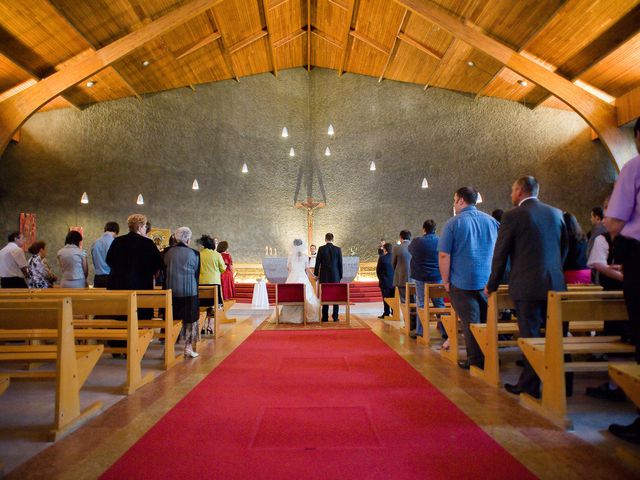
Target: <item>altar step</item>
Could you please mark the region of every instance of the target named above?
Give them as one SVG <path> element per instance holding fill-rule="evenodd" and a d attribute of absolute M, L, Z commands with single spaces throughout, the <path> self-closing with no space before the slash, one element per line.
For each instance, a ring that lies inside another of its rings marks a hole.
<path fill-rule="evenodd" d="M 353 303 L 357 303 L 382 302 L 381 293 L 377 282 L 352 282 L 350 290 L 351 294 L 351 299 Z M 241 303 L 250 304 L 252 300 L 254 283 L 236 283 L 236 302 Z M 267 283 L 267 291 L 270 305 L 275 303 L 275 284 Z"/>

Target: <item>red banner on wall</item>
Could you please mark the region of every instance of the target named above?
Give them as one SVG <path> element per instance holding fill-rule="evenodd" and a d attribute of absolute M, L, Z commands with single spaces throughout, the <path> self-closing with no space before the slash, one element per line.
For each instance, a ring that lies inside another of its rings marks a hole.
<path fill-rule="evenodd" d="M 19 231 L 22 233 L 26 240 L 22 248 L 26 252 L 32 243 L 36 241 L 36 214 L 28 213 L 20 213 L 20 226 Z"/>

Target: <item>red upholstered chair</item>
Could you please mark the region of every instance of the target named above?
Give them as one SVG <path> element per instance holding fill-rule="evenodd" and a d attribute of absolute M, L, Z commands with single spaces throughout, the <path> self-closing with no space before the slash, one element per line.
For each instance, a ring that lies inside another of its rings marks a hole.
<path fill-rule="evenodd" d="M 275 298 L 276 324 L 279 324 L 279 305 L 302 306 L 303 308 L 303 324 L 306 325 L 305 308 L 305 288 L 304 284 L 298 283 L 294 283 L 290 284 L 276 284 Z"/>
<path fill-rule="evenodd" d="M 346 305 L 346 322 L 348 326 L 350 323 L 350 284 L 346 283 L 319 283 L 319 296 L 320 304 L 319 315 L 321 321 L 322 309 L 322 305 Z"/>

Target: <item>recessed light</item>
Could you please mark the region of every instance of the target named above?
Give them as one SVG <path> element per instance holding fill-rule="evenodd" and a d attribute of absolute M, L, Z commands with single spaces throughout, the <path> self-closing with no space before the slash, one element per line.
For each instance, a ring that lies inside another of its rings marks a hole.
<path fill-rule="evenodd" d="M 520 86 L 525 87 L 529 84 L 528 83 L 526 80 L 519 80 L 518 83 Z"/>
<path fill-rule="evenodd" d="M 145 60 L 142 62 L 142 66 L 144 67 L 148 67 L 150 65 L 150 61 L 149 60 Z"/>
<path fill-rule="evenodd" d="M 467 63 L 468 66 L 471 67 L 475 67 L 475 63 L 473 61 L 469 60 Z"/>
<path fill-rule="evenodd" d="M 86 85 L 87 88 L 92 88 L 95 84 L 96 82 L 91 80 L 87 82 Z"/>

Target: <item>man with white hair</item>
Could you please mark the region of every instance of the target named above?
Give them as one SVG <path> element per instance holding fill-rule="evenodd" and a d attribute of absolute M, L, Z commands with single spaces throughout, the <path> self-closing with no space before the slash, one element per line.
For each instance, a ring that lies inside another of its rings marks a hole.
<path fill-rule="evenodd" d="M 199 354 L 192 349 L 199 339 L 198 318 L 199 320 L 198 283 L 200 272 L 200 253 L 188 247 L 192 236 L 191 230 L 187 227 L 180 227 L 174 233 L 177 244 L 166 251 L 163 258 L 165 267 L 165 278 L 166 288 L 172 290 L 173 313 L 174 319 L 180 319 L 183 323 L 182 332 L 185 344 L 185 357 L 196 358 Z"/>

